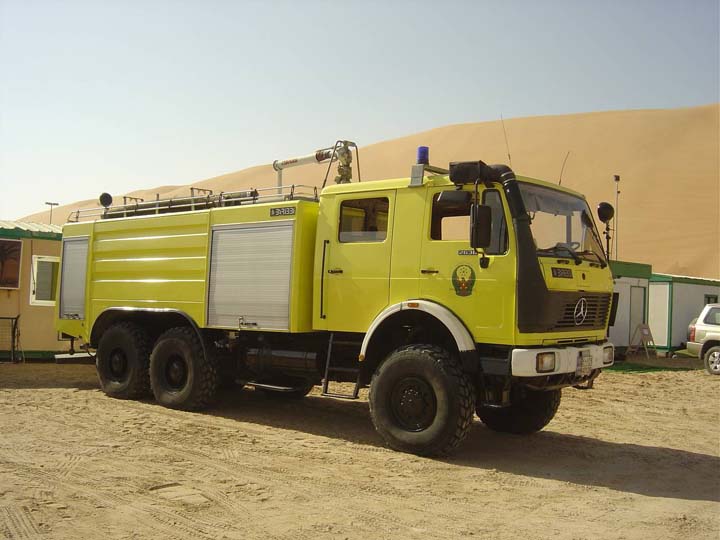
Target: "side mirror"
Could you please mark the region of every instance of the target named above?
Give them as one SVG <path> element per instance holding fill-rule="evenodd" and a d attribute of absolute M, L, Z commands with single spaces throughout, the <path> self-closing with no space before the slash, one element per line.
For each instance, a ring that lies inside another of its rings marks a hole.
<path fill-rule="evenodd" d="M 475 249 L 485 248 L 489 246 L 491 242 L 491 234 L 492 214 L 490 206 L 474 203 L 471 207 L 470 240 L 471 247 Z"/>
<path fill-rule="evenodd" d="M 600 202 L 597 208 L 597 213 L 600 221 L 606 224 L 614 217 L 614 210 L 613 206 L 609 203 L 605 202 Z"/>

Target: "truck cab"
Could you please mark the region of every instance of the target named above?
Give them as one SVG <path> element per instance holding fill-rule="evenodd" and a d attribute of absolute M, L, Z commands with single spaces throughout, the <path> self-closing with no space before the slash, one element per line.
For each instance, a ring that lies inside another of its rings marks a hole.
<path fill-rule="evenodd" d="M 333 186 L 322 191 L 316 238 L 313 325 L 316 329 L 363 334 L 400 310 L 421 310 L 433 316 L 440 313 L 473 343 L 462 345 L 479 352 L 481 370 L 525 377 L 542 377 L 553 384 L 570 383 L 576 374 L 589 375 L 588 371 L 612 364 L 612 345 L 604 344 L 612 291 L 612 278 L 593 217 L 582 194 L 532 178 L 520 177 L 509 188 L 499 183 L 453 183 L 447 175 L 434 175 L 416 186 L 406 179 Z M 488 208 L 487 244 L 477 250 L 470 245 L 471 209 L 475 203 Z M 592 368 L 578 360 L 580 348 L 592 357 Z M 546 353 L 541 365 L 536 363 L 537 347 Z M 522 214 L 513 215 L 512 209 L 522 206 Z"/>

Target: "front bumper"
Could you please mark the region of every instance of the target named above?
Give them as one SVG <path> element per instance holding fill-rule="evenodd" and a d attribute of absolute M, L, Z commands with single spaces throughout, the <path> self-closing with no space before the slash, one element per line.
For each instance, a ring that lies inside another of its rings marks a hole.
<path fill-rule="evenodd" d="M 611 366 L 614 362 L 614 346 L 608 342 L 600 345 L 588 345 L 576 347 L 524 349 L 513 349 L 511 357 L 511 375 L 518 377 L 534 377 L 559 374 L 577 373 L 582 360 L 583 354 L 591 359 L 591 370 L 599 369 Z M 555 367 L 553 371 L 538 372 L 536 363 L 537 355 L 546 352 L 555 353 Z M 607 364 L 603 362 L 603 349 L 608 347 L 613 349 L 611 357 L 613 361 Z"/>

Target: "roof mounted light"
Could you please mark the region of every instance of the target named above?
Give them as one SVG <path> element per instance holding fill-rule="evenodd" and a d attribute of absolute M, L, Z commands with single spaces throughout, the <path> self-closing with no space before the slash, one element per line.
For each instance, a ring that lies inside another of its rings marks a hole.
<path fill-rule="evenodd" d="M 111 206 L 113 201 L 112 197 L 109 193 L 105 192 L 100 195 L 99 200 L 100 203 L 103 207 L 107 208 Z"/>
<path fill-rule="evenodd" d="M 419 146 L 417 149 L 417 164 L 429 165 L 429 146 Z"/>

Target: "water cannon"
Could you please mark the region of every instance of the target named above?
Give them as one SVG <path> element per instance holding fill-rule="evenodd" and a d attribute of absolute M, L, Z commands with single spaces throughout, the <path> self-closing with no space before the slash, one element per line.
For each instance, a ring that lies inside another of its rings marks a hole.
<path fill-rule="evenodd" d="M 330 167 L 333 162 L 338 162 L 338 173 L 335 179 L 335 183 L 350 183 L 352 180 L 352 154 L 351 149 L 354 148 L 357 156 L 358 154 L 358 148 L 355 142 L 344 140 L 339 140 L 332 146 L 318 150 L 311 154 L 282 160 L 275 160 L 272 165 L 277 174 L 277 183 L 278 193 L 282 193 L 282 171 L 287 168 L 314 163 L 319 164 L 329 161 L 328 166 L 323 187 L 324 187 L 329 173 Z M 358 159 L 358 182 L 359 180 L 359 157 Z"/>

